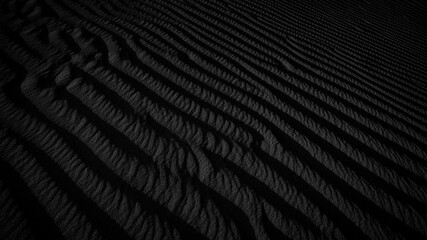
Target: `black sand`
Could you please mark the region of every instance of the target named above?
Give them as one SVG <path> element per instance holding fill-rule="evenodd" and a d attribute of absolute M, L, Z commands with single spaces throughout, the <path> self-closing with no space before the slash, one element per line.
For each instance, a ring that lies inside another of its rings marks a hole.
<path fill-rule="evenodd" d="M 419 0 L 399 1 L 228 0 L 162 1 L 126 0 L 7 0 L 0 3 L 0 239 L 305 239 L 427 239 L 427 2 Z"/>

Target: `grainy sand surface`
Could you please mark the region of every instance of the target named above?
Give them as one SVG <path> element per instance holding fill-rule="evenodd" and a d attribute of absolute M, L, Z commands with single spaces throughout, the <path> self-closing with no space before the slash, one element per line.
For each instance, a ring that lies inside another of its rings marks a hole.
<path fill-rule="evenodd" d="M 181 0 L 1 0 L 0 9 L 0 239 L 181 239 L 185 240 L 224 239 L 402 239 L 415 240 L 427 238 L 427 2 L 420 0 L 397 1 L 349 0 Z"/>

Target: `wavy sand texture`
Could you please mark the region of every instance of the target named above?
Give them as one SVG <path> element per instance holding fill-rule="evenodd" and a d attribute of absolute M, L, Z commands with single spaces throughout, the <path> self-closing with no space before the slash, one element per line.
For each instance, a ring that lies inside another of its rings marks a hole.
<path fill-rule="evenodd" d="M 159 1 L 137 0 L 2 0 L 0 7 L 0 239 L 359 239 L 427 239 L 427 4 L 422 0 L 395 1 L 197 0 L 163 0 Z"/>

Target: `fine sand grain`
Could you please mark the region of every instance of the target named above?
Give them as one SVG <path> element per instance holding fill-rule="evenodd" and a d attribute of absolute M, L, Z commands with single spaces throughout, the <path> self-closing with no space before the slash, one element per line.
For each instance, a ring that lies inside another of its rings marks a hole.
<path fill-rule="evenodd" d="M 188 240 L 211 239 L 358 239 L 427 239 L 427 2 L 420 0 L 397 1 L 283 0 L 1 0 L 0 8 L 0 239 L 179 239 Z"/>

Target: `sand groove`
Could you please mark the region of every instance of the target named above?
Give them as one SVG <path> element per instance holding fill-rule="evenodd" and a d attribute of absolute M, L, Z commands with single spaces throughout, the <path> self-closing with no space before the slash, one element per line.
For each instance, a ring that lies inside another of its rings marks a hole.
<path fill-rule="evenodd" d="M 242 0 L 238 2 L 225 0 L 100 1 L 96 0 L 10 0 L 0 2 L 0 227 L 0 239 L 381 239 L 427 239 L 427 72 L 426 19 L 421 11 L 427 7 L 422 1 L 388 2 Z"/>

